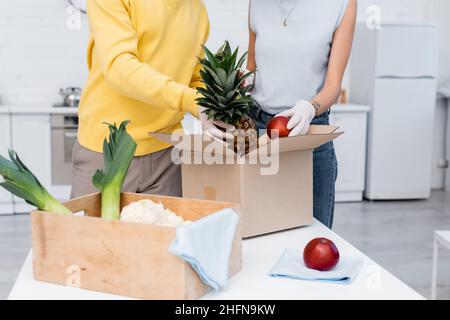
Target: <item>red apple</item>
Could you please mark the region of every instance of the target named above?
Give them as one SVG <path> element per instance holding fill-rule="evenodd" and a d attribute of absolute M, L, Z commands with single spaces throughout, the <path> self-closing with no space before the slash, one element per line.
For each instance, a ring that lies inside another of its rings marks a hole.
<path fill-rule="evenodd" d="M 320 271 L 329 271 L 333 269 L 338 264 L 340 256 L 339 252 L 335 244 L 331 241 L 325 238 L 318 238 L 313 240 L 306 246 L 304 250 L 303 257 L 305 264 L 308 268 Z"/>
<path fill-rule="evenodd" d="M 267 131 L 269 138 L 272 138 L 272 131 L 278 132 L 278 137 L 282 138 L 283 137 L 288 137 L 291 131 L 287 129 L 287 126 L 290 119 L 286 117 L 282 116 L 281 116 L 273 118 L 270 122 L 269 122 L 267 127 Z"/>

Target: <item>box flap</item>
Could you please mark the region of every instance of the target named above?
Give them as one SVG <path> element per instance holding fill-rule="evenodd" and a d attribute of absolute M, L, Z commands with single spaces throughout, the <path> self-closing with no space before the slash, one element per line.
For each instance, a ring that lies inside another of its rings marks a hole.
<path fill-rule="evenodd" d="M 321 135 L 332 134 L 339 130 L 339 127 L 335 126 L 317 125 L 311 125 L 309 130 L 308 135 Z"/>
<path fill-rule="evenodd" d="M 279 152 L 285 152 L 307 150 L 311 150 L 316 148 L 322 145 L 335 139 L 344 133 L 337 126 L 333 126 L 311 125 L 309 132 L 305 135 L 283 138 L 274 140 L 270 140 L 267 135 L 266 135 L 260 139 L 260 146 L 267 144 L 267 149 L 272 150 L 276 150 L 276 148 L 271 148 L 269 144 L 275 143 L 279 143 Z"/>

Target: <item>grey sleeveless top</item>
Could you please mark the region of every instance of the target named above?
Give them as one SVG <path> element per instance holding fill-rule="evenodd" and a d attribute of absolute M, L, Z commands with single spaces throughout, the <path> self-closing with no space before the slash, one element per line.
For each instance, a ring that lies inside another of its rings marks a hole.
<path fill-rule="evenodd" d="M 343 19 L 349 0 L 251 0 L 250 15 L 250 27 L 257 34 L 256 45 L 256 59 L 257 69 L 254 89 L 252 95 L 265 111 L 274 114 L 292 107 L 300 100 L 310 100 L 322 89 L 326 77 L 332 40 L 335 31 Z M 287 26 L 284 25 L 284 19 L 292 12 L 287 21 Z M 296 9 L 292 10 L 297 2 Z"/>

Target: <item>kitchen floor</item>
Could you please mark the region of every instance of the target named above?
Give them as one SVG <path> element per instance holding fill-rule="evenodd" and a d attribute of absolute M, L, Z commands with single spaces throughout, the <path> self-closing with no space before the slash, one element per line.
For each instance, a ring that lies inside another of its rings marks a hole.
<path fill-rule="evenodd" d="M 450 193 L 434 192 L 430 200 L 424 201 L 372 202 L 341 204 L 336 205 L 335 231 L 359 249 L 425 297 L 429 299 L 430 291 L 432 256 L 432 242 L 434 230 L 450 230 Z M 6 299 L 30 247 L 30 240 L 29 219 L 27 215 L 0 217 L 0 299 Z M 442 299 L 450 299 L 450 252 L 441 249 L 438 297 Z"/>

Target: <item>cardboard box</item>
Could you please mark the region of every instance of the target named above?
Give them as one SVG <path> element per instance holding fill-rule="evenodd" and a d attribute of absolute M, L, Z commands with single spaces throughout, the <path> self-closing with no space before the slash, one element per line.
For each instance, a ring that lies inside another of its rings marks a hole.
<path fill-rule="evenodd" d="M 330 126 L 312 126 L 308 135 L 270 140 L 266 135 L 259 139 L 259 148 L 251 151 L 247 156 L 239 157 L 230 151 L 224 142 L 202 138 L 202 135 L 180 135 L 176 136 L 156 133 L 150 133 L 155 137 L 172 144 L 180 151 L 180 160 L 182 164 L 183 180 L 183 196 L 191 198 L 226 201 L 240 203 L 242 221 L 243 225 L 243 237 L 246 238 L 308 225 L 313 222 L 313 150 L 343 134 L 338 127 Z M 216 159 L 222 159 L 219 165 L 211 160 L 211 156 Z M 270 158 L 274 162 L 278 161 L 278 165 L 272 163 L 268 165 Z"/>
<path fill-rule="evenodd" d="M 36 211 L 31 214 L 34 277 L 36 280 L 142 299 L 197 299 L 209 291 L 192 268 L 185 262 L 169 253 L 168 249 L 176 235 L 176 229 L 140 224 L 108 221 L 98 218 L 100 214 L 100 195 L 96 194 L 67 202 L 66 206 L 75 212 L 83 210 L 89 216 L 67 216 L 44 212 Z M 149 199 L 162 204 L 185 219 L 194 221 L 225 208 L 232 208 L 238 211 L 235 204 L 144 195 L 122 194 L 122 206 L 144 199 Z M 232 250 L 230 262 L 230 276 L 241 270 L 241 235 L 238 229 Z"/>

